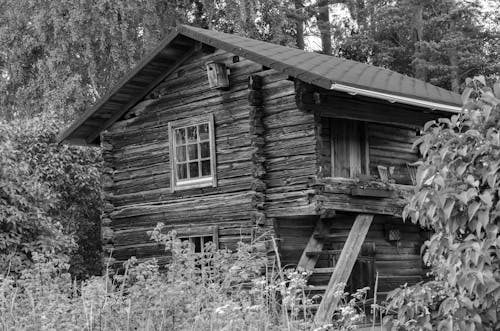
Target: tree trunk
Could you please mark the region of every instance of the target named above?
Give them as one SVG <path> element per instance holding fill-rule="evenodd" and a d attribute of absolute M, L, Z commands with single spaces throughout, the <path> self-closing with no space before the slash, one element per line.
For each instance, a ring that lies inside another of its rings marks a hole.
<path fill-rule="evenodd" d="M 322 54 L 332 55 L 331 25 L 329 19 L 329 0 L 320 0 L 317 5 L 318 7 L 316 19 L 317 19 L 318 29 L 320 30 L 320 34 L 322 43 Z"/>
<path fill-rule="evenodd" d="M 295 3 L 296 17 L 296 45 L 299 49 L 303 49 L 305 48 L 304 35 L 304 22 L 303 18 L 304 12 L 303 14 L 304 9 L 303 0 L 295 0 L 294 5 Z"/>
<path fill-rule="evenodd" d="M 414 9 L 414 19 L 415 43 L 415 52 L 414 56 L 416 61 L 415 64 L 415 78 L 425 81 L 427 80 L 427 71 L 425 66 L 422 62 L 421 55 L 421 44 L 424 40 L 423 32 L 424 28 L 423 13 L 423 4 L 417 4 Z"/>

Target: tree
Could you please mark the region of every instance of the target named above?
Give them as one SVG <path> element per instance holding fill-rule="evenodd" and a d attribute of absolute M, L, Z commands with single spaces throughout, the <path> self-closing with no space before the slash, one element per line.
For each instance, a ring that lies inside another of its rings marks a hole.
<path fill-rule="evenodd" d="M 371 1 L 359 0 L 347 2 L 354 24 L 350 26 L 350 35 L 341 44 L 339 54 L 358 61 L 370 62 L 376 65 L 389 68 L 398 72 L 416 77 L 442 87 L 458 91 L 467 76 L 482 74 L 489 75 L 499 71 L 497 60 L 500 49 L 498 23 L 485 24 L 486 18 L 492 14 L 483 10 L 480 5 L 474 2 L 461 2 L 442 0 L 437 1 L 423 0 L 400 0 L 396 1 L 378 0 Z"/>
<path fill-rule="evenodd" d="M 285 44 L 290 44 L 290 24 L 285 21 L 283 14 L 288 1 L 230 0 L 226 1 L 212 0 L 146 0 L 133 2 L 121 0 L 69 1 L 0 0 L 0 102 L 1 116 L 11 118 L 29 116 L 43 112 L 57 110 L 58 115 L 68 120 L 81 113 L 104 94 L 111 86 L 178 23 L 188 23 L 195 26 L 242 34 L 254 38 Z"/>
<path fill-rule="evenodd" d="M 468 80 L 463 96 L 465 104 L 463 113 L 427 123 L 424 130 L 426 134 L 416 142 L 424 158 L 417 171 L 417 191 L 405 208 L 404 217 L 409 217 L 412 222 L 434 231 L 431 237 L 425 244 L 424 260 L 432 269 L 434 281 L 395 291 L 387 309 L 397 311 L 398 318 L 390 320 L 394 325 L 413 330 L 498 330 L 500 323 L 500 171 L 500 80 L 494 84 L 494 90 L 487 87 L 483 75 Z"/>

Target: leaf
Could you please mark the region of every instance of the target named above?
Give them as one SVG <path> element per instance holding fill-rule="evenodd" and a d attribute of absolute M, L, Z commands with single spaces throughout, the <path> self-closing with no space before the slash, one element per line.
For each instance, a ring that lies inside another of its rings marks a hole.
<path fill-rule="evenodd" d="M 485 228 L 489 222 L 489 214 L 488 210 L 481 210 L 477 213 L 478 217 L 478 224 L 479 224 L 483 227 L 481 228 Z M 476 230 L 477 233 L 479 234 L 480 231 Z"/>
<path fill-rule="evenodd" d="M 476 201 L 474 201 L 469 205 L 468 209 L 468 213 L 469 221 L 473 218 L 479 209 L 480 207 L 480 203 Z"/>
<path fill-rule="evenodd" d="M 493 203 L 493 199 L 491 193 L 489 191 L 485 191 L 486 192 L 482 192 L 484 193 L 480 195 L 480 199 L 485 203 L 488 208 L 490 208 L 491 207 Z"/>
<path fill-rule="evenodd" d="M 466 170 L 469 164 L 470 163 L 463 163 L 459 165 L 456 170 L 458 176 L 462 176 Z"/>
<path fill-rule="evenodd" d="M 467 192 L 462 191 L 462 192 L 458 193 L 460 194 L 455 194 L 455 197 L 461 202 L 464 204 L 467 204 L 468 200 L 468 197 Z"/>
<path fill-rule="evenodd" d="M 485 77 L 483 75 L 480 75 L 476 76 L 473 78 L 474 80 L 480 82 L 483 86 L 487 86 L 486 85 Z"/>
<path fill-rule="evenodd" d="M 431 127 L 436 124 L 436 121 L 432 120 L 427 122 L 426 122 L 424 126 L 423 130 L 426 131 Z"/>
<path fill-rule="evenodd" d="M 496 81 L 493 86 L 493 90 L 495 97 L 500 99 L 500 79 Z"/>
<path fill-rule="evenodd" d="M 481 97 L 481 100 L 491 105 L 495 106 L 499 104 L 500 102 L 500 100 L 496 98 L 492 91 L 488 91 L 484 93 L 483 93 Z"/>
<path fill-rule="evenodd" d="M 445 204 L 444 209 L 443 207 L 444 216 L 446 220 L 450 218 L 453 208 L 455 205 L 455 200 L 453 199 L 448 199 Z"/>
<path fill-rule="evenodd" d="M 423 184 L 423 180 L 426 178 L 430 171 L 430 168 L 427 168 L 419 167 L 417 171 L 416 181 L 418 186 L 422 186 Z"/>
<path fill-rule="evenodd" d="M 465 105 L 470 98 L 470 96 L 473 90 L 471 87 L 466 87 L 462 93 L 461 97 L 463 105 Z"/>

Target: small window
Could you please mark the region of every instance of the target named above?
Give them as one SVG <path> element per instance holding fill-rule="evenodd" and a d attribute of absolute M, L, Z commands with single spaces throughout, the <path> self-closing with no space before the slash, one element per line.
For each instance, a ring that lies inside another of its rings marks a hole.
<path fill-rule="evenodd" d="M 335 118 L 330 120 L 331 155 L 332 177 L 354 178 L 360 175 L 369 175 L 369 149 L 365 122 Z"/>
<path fill-rule="evenodd" d="M 183 240 L 188 240 L 192 248 L 195 253 L 205 253 L 205 248 L 206 244 L 210 242 L 214 243 L 214 240 L 213 236 L 191 236 L 187 238 L 180 238 Z"/>
<path fill-rule="evenodd" d="M 213 116 L 211 115 L 181 120 L 169 123 L 170 154 L 171 172 L 172 170 L 171 183 L 171 191 L 192 188 L 210 186 L 216 186 L 215 146 Z"/>
<path fill-rule="evenodd" d="M 175 230 L 179 233 L 178 238 L 184 241 L 189 241 L 190 244 L 195 253 L 205 253 L 205 248 L 208 242 L 212 242 L 217 249 L 219 242 L 218 229 L 218 225 L 206 226 L 199 226 L 193 226 L 189 228 L 179 228 Z"/>

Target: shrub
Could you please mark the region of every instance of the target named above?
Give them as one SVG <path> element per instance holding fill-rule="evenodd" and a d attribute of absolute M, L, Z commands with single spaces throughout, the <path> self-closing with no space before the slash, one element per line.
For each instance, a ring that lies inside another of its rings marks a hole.
<path fill-rule="evenodd" d="M 71 254 L 70 265 L 73 276 L 81 278 L 101 272 L 100 257 L 100 214 L 101 198 L 99 169 L 101 165 L 100 153 L 98 149 L 76 147 L 56 144 L 56 139 L 59 129 L 65 126 L 57 118 L 47 115 L 23 121 L 0 122 L 0 147 L 3 151 L 0 155 L 1 175 L 3 192 L 0 207 L 1 222 L 4 233 L 0 240 L 0 259 L 12 261 L 9 256 L 15 255 L 25 262 L 16 264 L 17 271 L 29 262 L 31 251 L 42 252 L 41 245 L 45 245 L 43 250 L 54 249 Z M 75 238 L 77 246 L 70 243 L 70 236 Z M 32 246 L 36 242 L 38 247 Z"/>
<path fill-rule="evenodd" d="M 40 177 L 40 175 L 32 172 L 22 153 L 16 147 L 12 127 L 0 121 L 0 270 L 8 272 L 18 273 L 25 268 L 31 266 L 31 257 L 35 253 L 57 256 L 74 247 L 73 239 L 65 234 L 60 223 L 51 217 L 50 212 L 56 199 L 56 194 Z"/>
<path fill-rule="evenodd" d="M 133 258 L 126 262 L 124 271 L 121 275 L 93 277 L 80 283 L 73 282 L 67 271 L 69 266 L 64 259 L 53 259 L 34 253 L 33 258 L 35 263 L 32 268 L 23 270 L 21 277 L 0 276 L 0 324 L 3 329 L 27 330 L 42 329 L 123 330 L 137 329 L 148 330 L 310 330 L 312 326 L 312 313 L 305 305 L 309 302 L 304 287 L 307 274 L 291 270 L 278 269 L 256 245 L 240 243 L 236 251 L 216 250 L 209 243 L 204 254 L 194 253 L 187 244 L 175 238 L 175 233 L 161 234 L 161 226 L 151 233 L 155 239 L 166 245 L 169 263 L 163 271 L 154 260 L 139 263 Z M 335 324 L 344 330 L 351 330 L 359 315 L 356 311 L 357 298 L 348 302 L 341 309 Z"/>
<path fill-rule="evenodd" d="M 426 133 L 417 143 L 424 159 L 417 172 L 417 191 L 403 212 L 414 222 L 433 230 L 433 235 L 425 244 L 424 261 L 432 268 L 433 282 L 395 291 L 387 309 L 397 310 L 397 319 L 387 317 L 387 321 L 406 330 L 500 330 L 500 225 L 499 221 L 500 201 L 499 197 L 500 175 L 500 81 L 494 85 L 494 91 L 487 87 L 483 76 L 467 80 L 467 87 L 463 94 L 464 109 L 461 114 L 427 123 L 424 129 Z"/>

